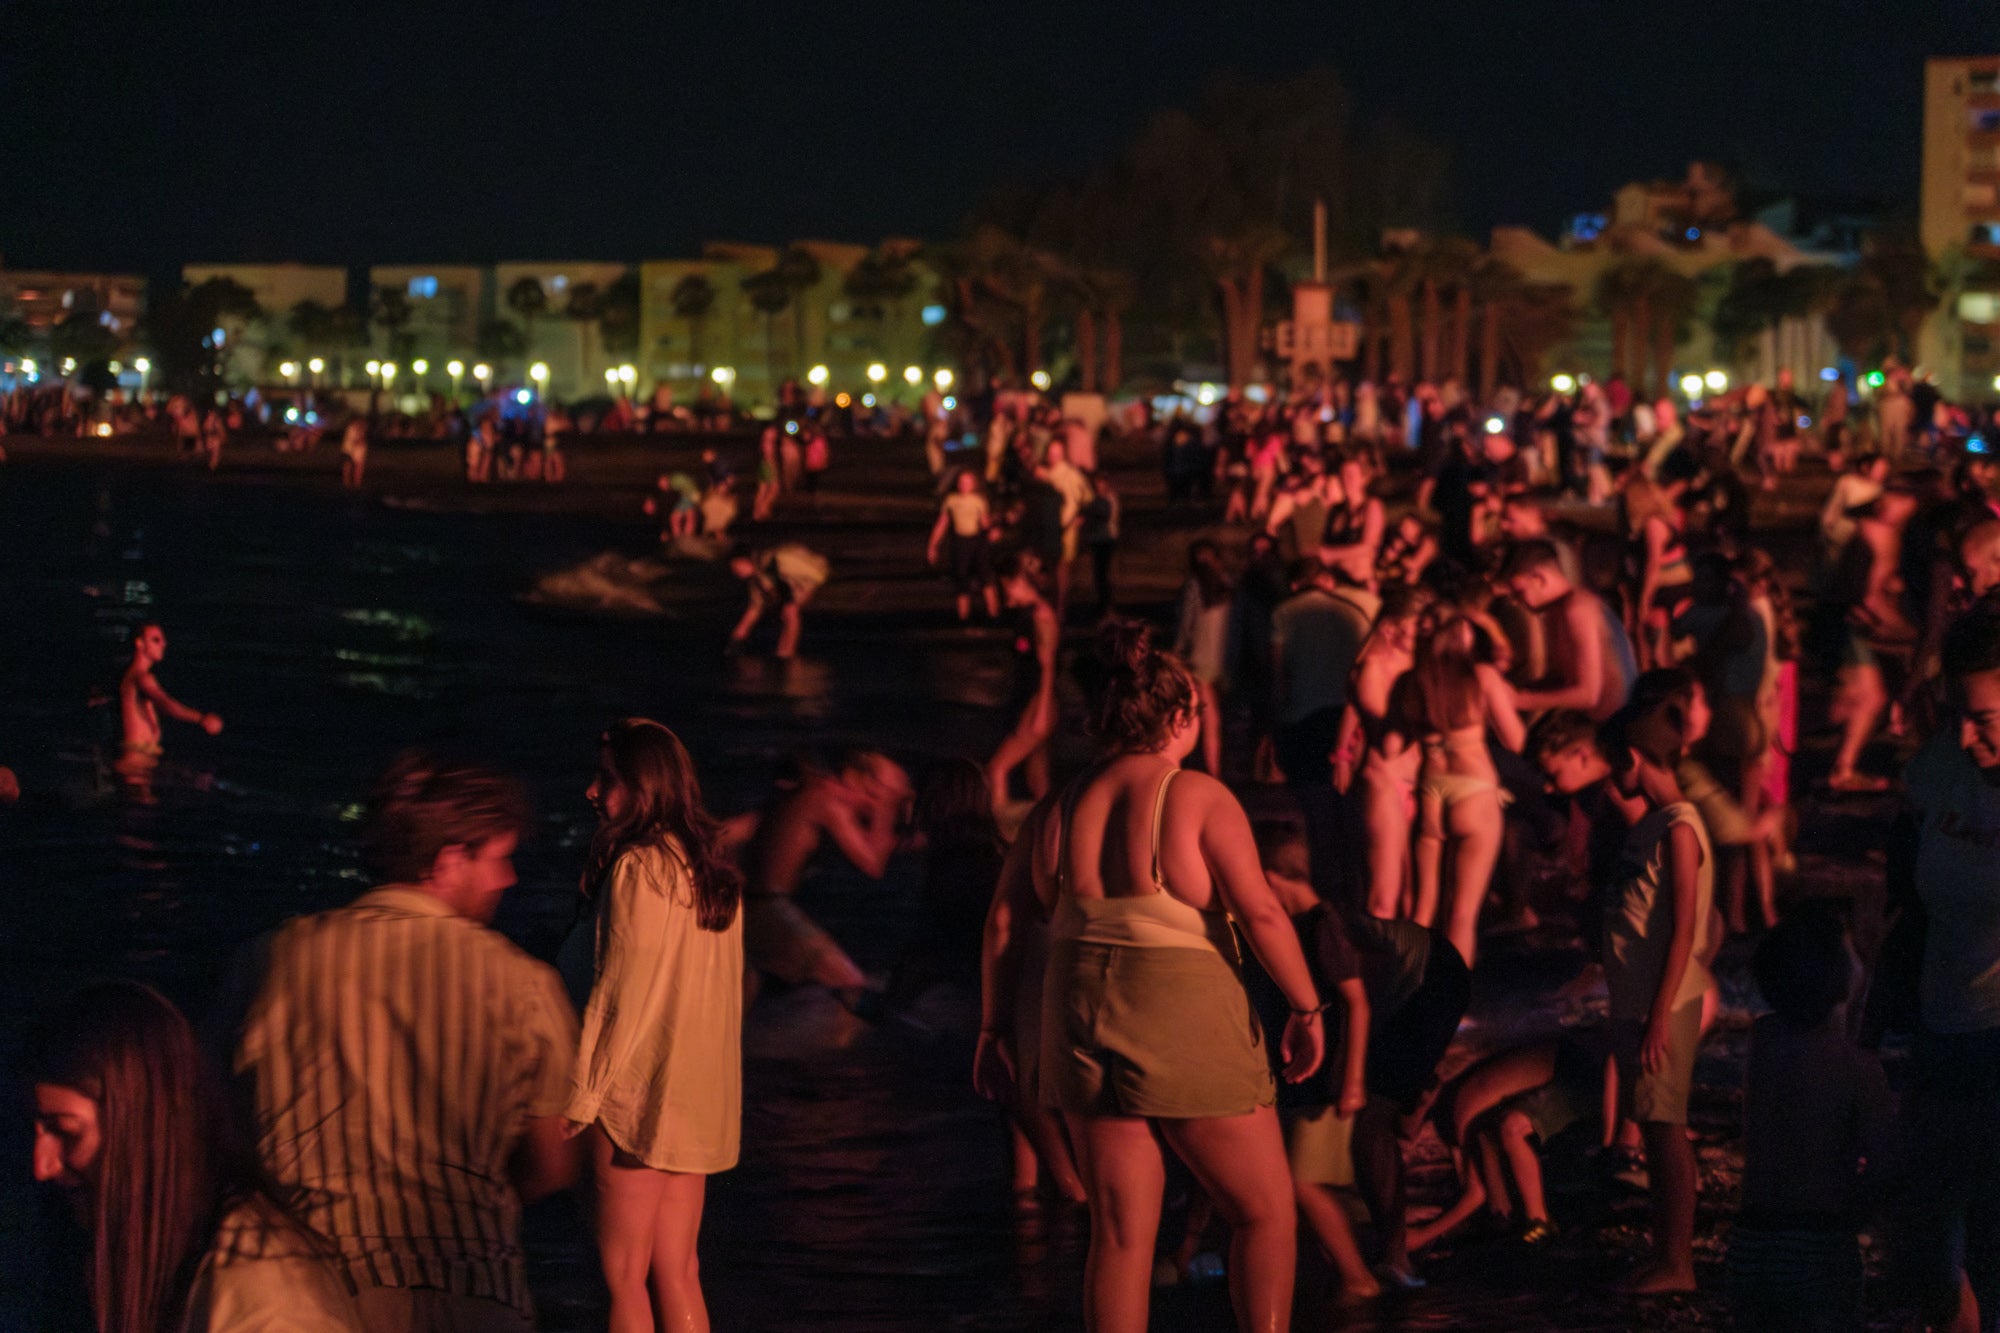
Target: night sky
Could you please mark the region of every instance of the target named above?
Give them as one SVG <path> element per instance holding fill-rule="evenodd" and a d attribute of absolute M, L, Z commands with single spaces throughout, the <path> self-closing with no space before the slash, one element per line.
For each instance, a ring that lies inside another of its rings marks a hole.
<path fill-rule="evenodd" d="M 1073 169 L 1115 151 L 1156 107 L 1187 101 L 1215 70 L 1286 73 L 1335 66 L 1370 113 L 1401 117 L 1452 148 L 1455 214 L 1474 236 L 1499 221 L 1552 229 L 1564 214 L 1600 205 L 1622 180 L 1679 173 L 1692 157 L 1718 157 L 1757 181 L 1819 195 L 1864 195 L 1915 210 L 1923 57 L 2000 50 L 2000 5 L 1990 0 L 1794 0 L 1492 0 L 1488 3 L 968 3 L 757 4 L 648 0 L 442 6 L 421 2 L 17 0 L 0 4 L 0 252 L 8 265 L 169 271 L 183 261 L 438 262 L 515 258 L 634 259 L 689 253 L 704 237 L 767 240 L 949 234 L 988 187 Z"/>

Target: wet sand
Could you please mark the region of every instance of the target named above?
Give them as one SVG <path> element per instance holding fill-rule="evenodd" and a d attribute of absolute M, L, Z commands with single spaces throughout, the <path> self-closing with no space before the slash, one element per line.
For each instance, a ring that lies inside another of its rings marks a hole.
<path fill-rule="evenodd" d="M 353 850 L 354 803 L 369 773 L 401 743 L 452 741 L 528 775 L 544 815 L 500 924 L 531 949 L 550 954 L 566 923 L 588 818 L 581 799 L 596 727 L 622 712 L 649 712 L 684 731 L 720 808 L 748 805 L 792 746 L 873 740 L 915 767 L 927 756 L 986 753 L 1005 728 L 1006 642 L 950 625 L 946 589 L 917 563 L 932 507 L 913 445 L 841 444 L 821 507 L 788 506 L 768 534 L 807 541 L 834 557 L 836 577 L 810 615 L 802 663 L 723 662 L 719 648 L 739 592 L 713 563 L 672 560 L 665 616 L 618 620 L 521 602 L 537 577 L 608 551 L 651 552 L 654 527 L 637 509 L 658 470 L 691 464 L 697 439 L 657 436 L 641 443 L 580 441 L 567 487 L 462 485 L 451 450 L 426 443 L 377 446 L 366 492 L 341 493 L 333 450 L 298 457 L 233 446 L 217 477 L 171 461 L 157 442 L 9 441 L 0 476 L 0 596 L 16 633 L 0 665 L 0 760 L 21 770 L 28 797 L 0 817 L 0 1033 L 87 975 L 143 975 L 196 1009 L 236 946 L 286 916 L 342 902 L 366 884 Z M 969 1088 L 971 998 L 940 989 L 908 1024 L 861 1027 L 816 991 L 765 997 L 747 1024 L 745 1163 L 713 1183 L 702 1260 L 719 1327 L 737 1329 L 1076 1329 L 1084 1230 L 1073 1216 L 1023 1236 L 1008 1201 L 1001 1125 Z M 1730 1008 L 1698 1067 L 1695 1117 L 1703 1179 L 1700 1297 L 1627 1304 L 1602 1293 L 1643 1239 L 1643 1197 L 1551 1180 L 1564 1238 L 1542 1255 L 1503 1239 L 1448 1245 L 1422 1263 L 1431 1289 L 1351 1313 L 1330 1309 L 1325 1265 L 1306 1258 L 1297 1328 L 1617 1329 L 1721 1324 L 1719 1249 L 1740 1171 L 1734 1126 L 1748 997 L 1746 944 L 1733 942 L 1718 966 Z M 95 768 L 103 714 L 86 706 L 92 688 L 115 678 L 124 631 L 157 614 L 173 638 L 160 677 L 171 692 L 230 719 L 222 738 L 173 732 L 158 805 L 138 808 L 108 788 Z M 1494 941 L 1481 957 L 1472 1015 L 1453 1062 L 1562 1022 L 1545 998 L 1582 960 L 1558 920 L 1533 936 Z M 1854 895 L 1877 881 L 1886 799 L 1803 800 L 1801 870 L 1786 893 Z M 593 1329 L 604 1317 L 580 1205 L 562 1198 L 531 1211 L 531 1264 L 546 1329 Z M 870 970 L 886 971 L 912 930 L 916 865 L 904 862 L 879 886 L 828 873 L 804 899 Z M 1164 615 L 1193 520 L 1168 516 L 1143 458 L 1128 458 L 1122 583 L 1140 607 Z M 10 1174 L 0 1184 L 0 1330 L 27 1326 L 36 1205 Z M 1209 1284 L 1158 1293 L 1155 1328 L 1226 1328 L 1227 1295 Z M 1449 1189 L 1440 1148 L 1428 1135 L 1419 1148 L 1415 1197 L 1435 1208 Z M 1813 508 L 1803 485 L 1765 525 L 1788 548 Z M 1829 743 L 1813 737 L 1799 761 L 1798 790 L 1826 769 Z M 21 1163 L 19 1126 L 9 1121 L 0 1149 Z M 1281 810 L 1282 794 L 1251 790 L 1253 806 Z"/>

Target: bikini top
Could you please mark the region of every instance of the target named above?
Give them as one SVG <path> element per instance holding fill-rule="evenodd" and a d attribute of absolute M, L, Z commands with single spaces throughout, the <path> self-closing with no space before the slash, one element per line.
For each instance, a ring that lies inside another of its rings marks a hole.
<path fill-rule="evenodd" d="M 1056 877 L 1057 901 L 1051 920 L 1052 939 L 1135 948 L 1192 948 L 1215 952 L 1232 961 L 1241 961 L 1227 912 L 1202 911 L 1179 899 L 1168 890 L 1161 863 L 1161 837 L 1167 792 L 1179 769 L 1170 769 L 1161 779 L 1153 801 L 1150 844 L 1150 872 L 1154 891 L 1118 897 L 1081 898 L 1069 891 L 1070 836 L 1075 807 L 1088 773 L 1073 783 L 1061 803 Z"/>

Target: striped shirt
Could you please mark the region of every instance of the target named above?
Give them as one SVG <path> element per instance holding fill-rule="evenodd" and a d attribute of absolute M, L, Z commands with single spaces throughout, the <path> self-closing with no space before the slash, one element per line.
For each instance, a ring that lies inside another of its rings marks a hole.
<path fill-rule="evenodd" d="M 520 1203 L 506 1168 L 528 1119 L 560 1114 L 568 1097 L 578 1035 L 576 1019 L 556 973 L 497 934 L 412 886 L 385 886 L 346 907 L 290 922 L 271 938 L 260 989 L 248 1007 L 234 1066 L 253 1083 L 260 1156 L 275 1180 L 302 1191 L 302 1219 L 333 1241 L 357 1285 L 434 1290 L 501 1302 L 532 1318 L 519 1233 Z"/>

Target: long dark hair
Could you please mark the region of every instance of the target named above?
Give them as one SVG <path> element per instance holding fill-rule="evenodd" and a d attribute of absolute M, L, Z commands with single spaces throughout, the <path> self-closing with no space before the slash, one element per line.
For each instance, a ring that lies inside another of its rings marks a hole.
<path fill-rule="evenodd" d="M 960 757 L 936 761 L 926 770 L 918 787 L 913 813 L 913 824 L 924 832 L 933 851 L 942 850 L 1003 853 L 1006 845 L 993 813 L 990 785 L 984 769 L 972 760 Z"/>
<path fill-rule="evenodd" d="M 600 738 L 605 765 L 630 796 L 627 810 L 620 818 L 603 822 L 593 837 L 581 887 L 587 899 L 595 896 L 617 859 L 629 849 L 646 846 L 668 847 L 669 837 L 678 843 L 679 856 L 689 876 L 699 926 L 708 931 L 724 931 L 735 919 L 742 894 L 741 876 L 721 850 L 721 824 L 705 810 L 693 762 L 679 738 L 664 725 L 641 717 L 615 721 Z"/>
<path fill-rule="evenodd" d="M 1424 724 L 1432 731 L 1444 732 L 1476 725 L 1483 715 L 1481 691 L 1474 652 L 1477 640 L 1474 623 L 1465 617 L 1452 615 L 1439 622 L 1429 635 L 1420 638 L 1411 674 L 1416 688 L 1417 700 Z"/>
<path fill-rule="evenodd" d="M 161 994 L 134 981 L 99 984 L 77 993 L 46 1019 L 30 1037 L 23 1065 L 29 1083 L 66 1087 L 95 1103 L 101 1136 L 89 1206 L 90 1254 L 87 1275 L 91 1307 L 99 1333 L 156 1333 L 176 1325 L 196 1271 L 215 1233 L 227 1196 L 256 1177 L 247 1145 L 231 1132 L 226 1105 L 185 1017 Z"/>

